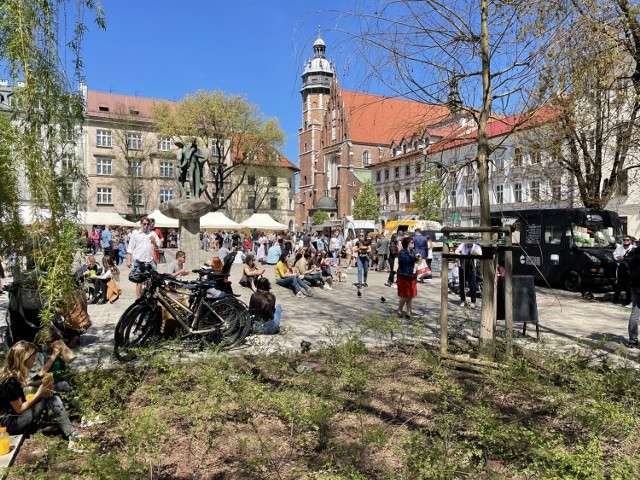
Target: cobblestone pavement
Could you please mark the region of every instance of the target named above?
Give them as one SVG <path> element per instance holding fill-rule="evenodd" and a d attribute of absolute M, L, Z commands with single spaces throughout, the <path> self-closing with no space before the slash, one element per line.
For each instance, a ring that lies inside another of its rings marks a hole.
<path fill-rule="evenodd" d="M 371 271 L 363 297 L 358 298 L 353 284 L 357 279 L 357 269 L 343 270 L 348 277 L 346 282 L 335 283 L 332 291 L 315 288 L 314 297 L 298 298 L 291 291 L 275 285 L 273 267 L 266 265 L 266 276 L 272 281 L 273 291 L 283 308 L 282 323 L 284 333 L 274 336 L 251 336 L 242 351 L 282 348 L 298 349 L 302 339 L 315 344 L 326 340 L 328 327 L 338 324 L 345 328 L 356 327 L 356 319 L 371 313 L 389 318 L 397 307 L 396 288 L 383 286 L 387 278 L 387 273 Z M 541 339 L 570 346 L 583 341 L 595 341 L 607 337 L 603 350 L 613 355 L 626 342 L 629 309 L 598 300 L 586 301 L 577 294 L 538 287 L 536 291 L 541 335 Z M 120 283 L 124 293 L 115 304 L 89 305 L 89 312 L 93 325 L 83 337 L 77 352 L 76 368 L 106 367 L 116 362 L 112 359 L 114 327 L 123 311 L 135 300 L 135 285 L 127 281 L 128 269 L 123 266 Z M 414 301 L 413 312 L 424 340 L 435 344 L 439 342 L 440 280 L 436 277 L 431 284 L 418 284 L 418 296 Z M 470 333 L 479 321 L 480 309 L 472 310 L 460 307 L 458 297 L 449 295 L 450 330 L 456 324 Z M 235 292 L 241 294 L 241 299 L 248 304 L 251 291 L 238 285 L 241 274 L 241 265 L 233 265 L 231 276 Z M 0 298 L 0 314 L 4 319 L 8 301 L 7 296 L 3 294 Z M 630 350 L 630 357 L 637 361 L 639 350 Z M 175 251 L 165 250 L 168 262 L 172 260 Z M 535 336 L 535 329 L 531 325 L 526 332 L 529 337 Z M 364 338 L 368 344 L 375 344 L 376 338 Z M 158 268 L 163 271 L 165 264 Z"/>

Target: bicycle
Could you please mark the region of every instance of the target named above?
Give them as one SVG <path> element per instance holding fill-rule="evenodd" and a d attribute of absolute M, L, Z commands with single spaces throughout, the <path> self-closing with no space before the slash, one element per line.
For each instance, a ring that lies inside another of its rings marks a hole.
<path fill-rule="evenodd" d="M 142 296 L 126 309 L 116 325 L 114 336 L 114 356 L 121 361 L 129 361 L 137 356 L 138 350 L 149 346 L 154 339 L 159 339 L 163 323 L 162 314 L 163 308 L 176 320 L 178 337 L 182 340 L 195 340 L 204 347 L 215 345 L 229 349 L 242 343 L 251 330 L 251 322 L 247 306 L 233 294 L 227 273 L 221 273 L 198 270 L 193 270 L 202 277 L 207 275 L 209 279 L 184 282 L 178 281 L 168 274 L 157 273 L 149 267 L 141 269 L 140 277 L 146 285 Z M 210 298 L 212 288 L 226 295 L 222 298 Z M 186 304 L 180 301 L 183 295 L 188 295 Z"/>

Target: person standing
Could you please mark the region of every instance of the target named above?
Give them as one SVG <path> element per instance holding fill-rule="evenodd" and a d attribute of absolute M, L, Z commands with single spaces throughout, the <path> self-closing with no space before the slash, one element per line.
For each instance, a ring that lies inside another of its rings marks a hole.
<path fill-rule="evenodd" d="M 422 231 L 420 227 L 415 229 L 415 233 L 413 238 L 414 242 L 414 247 L 416 254 L 420 254 L 423 258 L 427 259 L 427 254 L 428 246 L 426 237 L 422 236 Z"/>
<path fill-rule="evenodd" d="M 331 238 L 329 246 L 330 251 L 333 257 L 334 266 L 340 267 L 340 258 L 339 256 L 342 245 L 342 243 L 339 237 L 340 233 L 336 230 L 333 237 Z"/>
<path fill-rule="evenodd" d="M 160 229 L 161 228 L 156 228 L 155 223 L 155 219 L 148 217 L 149 225 L 149 229 L 155 233 L 158 239 L 158 240 L 155 244 L 154 252 L 153 253 L 154 260 L 158 265 L 159 261 L 159 256 L 160 250 L 163 246 L 164 241 L 164 237 Z"/>
<path fill-rule="evenodd" d="M 616 304 L 620 296 L 621 291 L 624 290 L 626 303 L 627 308 L 632 308 L 633 304 L 631 303 L 631 293 L 629 273 L 627 264 L 625 260 L 635 247 L 630 236 L 625 235 L 623 238 L 623 243 L 617 246 L 613 254 L 616 265 L 616 276 L 614 284 L 614 291 L 613 302 Z"/>
<path fill-rule="evenodd" d="M 417 281 L 414 272 L 414 268 L 417 258 L 414 248 L 414 240 L 407 236 L 402 239 L 402 250 L 398 251 L 397 288 L 399 300 L 398 315 L 401 319 L 405 314 L 403 311 L 406 305 L 406 316 L 411 317 L 412 304 L 413 298 L 417 297 Z"/>
<path fill-rule="evenodd" d="M 477 274 L 475 266 L 475 259 L 471 258 L 463 258 L 460 267 L 460 298 L 461 302 L 460 306 L 462 307 L 467 306 L 465 288 L 466 280 L 468 280 L 470 291 L 471 302 L 469 305 L 473 310 L 476 306 L 477 290 Z M 467 242 L 459 245 L 455 251 L 456 254 L 469 257 L 472 256 L 482 256 L 482 251 L 480 246 L 472 242 Z"/>
<path fill-rule="evenodd" d="M 628 333 L 629 335 L 628 348 L 639 348 L 638 332 L 638 328 L 640 321 L 640 248 L 635 248 L 626 256 L 630 280 L 632 304 L 632 308 L 628 324 Z"/>
<path fill-rule="evenodd" d="M 386 271 L 386 267 L 387 261 L 389 254 L 389 239 L 383 236 L 380 236 L 377 242 L 377 248 L 379 259 L 378 265 L 380 271 Z"/>
<path fill-rule="evenodd" d="M 106 225 L 104 230 L 102 231 L 100 236 L 101 238 L 101 244 L 104 255 L 113 258 L 112 252 L 113 240 L 113 233 L 110 225 Z"/>
<path fill-rule="evenodd" d="M 395 280 L 395 261 L 399 252 L 397 239 L 397 235 L 395 232 L 391 237 L 389 244 L 389 276 L 387 282 L 385 282 L 385 286 L 391 287 Z"/>
<path fill-rule="evenodd" d="M 431 238 L 430 235 L 426 235 L 428 252 L 427 250 L 427 257 L 426 262 L 427 260 L 427 265 L 431 270 L 431 265 L 433 258 L 433 243 Z"/>
<path fill-rule="evenodd" d="M 357 256 L 357 260 L 358 283 L 368 288 L 367 280 L 368 276 L 369 260 L 370 262 L 369 256 L 371 252 L 371 241 L 367 239 L 363 230 L 358 233 L 358 238 L 355 244 L 355 247 Z"/>
<path fill-rule="evenodd" d="M 152 269 L 157 271 L 157 264 L 154 259 L 154 252 L 159 244 L 160 240 L 155 232 L 150 229 L 150 220 L 145 216 L 141 221 L 141 229 L 137 230 L 133 232 L 127 250 L 127 257 L 126 264 L 128 268 L 133 268 L 133 272 L 137 272 L 145 265 L 150 265 Z M 136 284 L 136 293 L 138 299 L 142 294 L 142 283 Z"/>

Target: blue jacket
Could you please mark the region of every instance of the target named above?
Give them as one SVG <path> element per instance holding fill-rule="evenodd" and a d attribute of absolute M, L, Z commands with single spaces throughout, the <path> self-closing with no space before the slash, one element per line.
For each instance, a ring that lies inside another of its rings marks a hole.
<path fill-rule="evenodd" d="M 414 249 L 416 254 L 420 253 L 425 260 L 427 257 L 428 249 L 428 245 L 426 237 L 421 234 L 417 234 L 413 237 L 414 245 Z"/>
<path fill-rule="evenodd" d="M 414 275 L 413 271 L 416 260 L 416 254 L 415 250 L 401 249 L 398 254 L 398 268 L 396 273 L 407 276 L 412 276 Z"/>

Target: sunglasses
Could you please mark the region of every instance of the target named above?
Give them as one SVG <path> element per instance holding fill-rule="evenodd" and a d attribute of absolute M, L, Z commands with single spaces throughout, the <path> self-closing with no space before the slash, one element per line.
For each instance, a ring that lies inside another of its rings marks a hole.
<path fill-rule="evenodd" d="M 140 224 L 144 226 L 146 225 L 150 225 L 149 224 L 148 222 L 144 222 Z"/>

